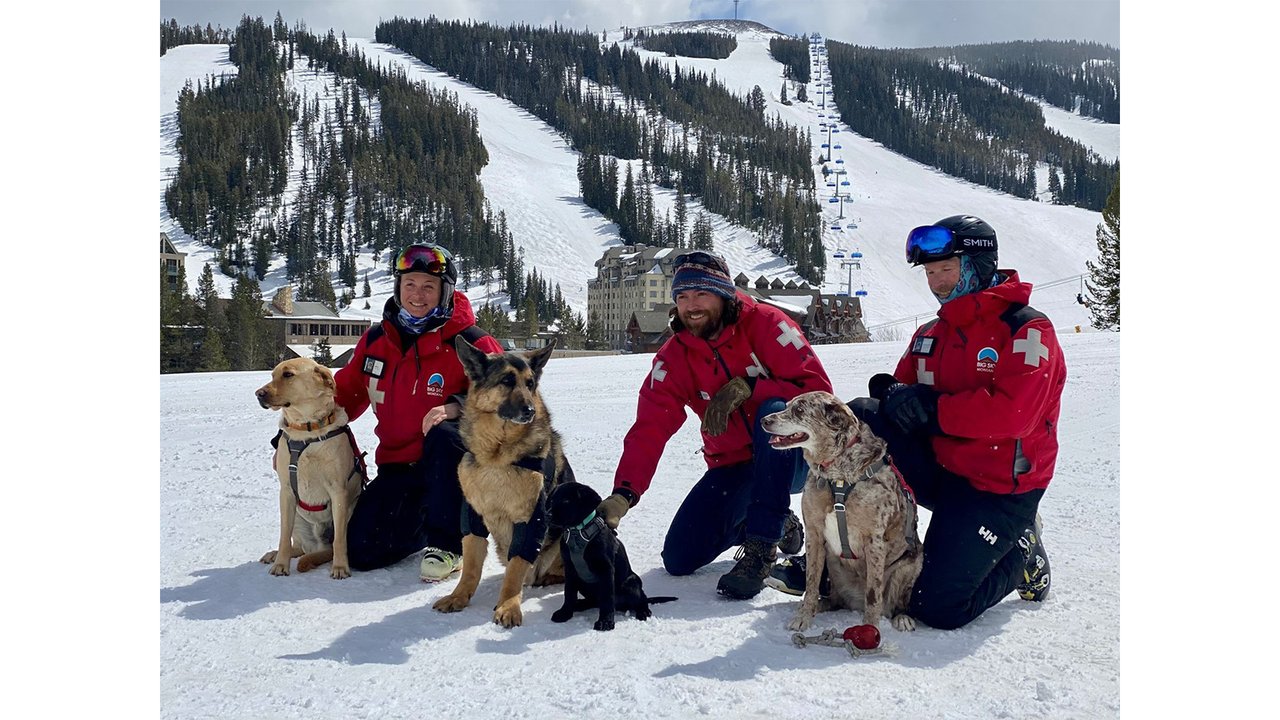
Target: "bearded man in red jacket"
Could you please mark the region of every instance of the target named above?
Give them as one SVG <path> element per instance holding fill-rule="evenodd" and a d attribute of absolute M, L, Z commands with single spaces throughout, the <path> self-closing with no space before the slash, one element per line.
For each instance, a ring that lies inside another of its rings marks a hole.
<path fill-rule="evenodd" d="M 662 554 L 665 569 L 673 575 L 687 575 L 706 565 L 730 547 L 741 546 L 736 565 L 718 581 L 717 592 L 733 599 L 749 599 L 761 591 L 780 547 L 788 555 L 803 548 L 803 526 L 789 509 L 790 494 L 801 491 L 809 469 L 798 449 L 783 452 L 768 448 L 769 435 L 760 428 L 758 419 L 783 409 L 787 401 L 806 391 L 832 391 L 827 374 L 797 325 L 781 310 L 755 301 L 735 288 L 723 258 L 698 250 L 676 257 L 672 288 L 676 311 L 671 321 L 674 334 L 658 351 L 640 390 L 636 421 L 624 439 L 624 448 L 615 475 L 613 493 L 600 504 L 600 513 L 613 528 L 648 488 L 666 443 L 685 421 L 687 406 L 702 420 L 703 451 L 708 470 L 689 493 L 670 524 Z"/>
<path fill-rule="evenodd" d="M 924 566 L 911 594 L 910 615 L 934 627 L 947 630 L 965 625 L 1015 590 L 1025 600 L 1042 601 L 1050 589 L 1049 563 L 1039 532 L 1038 505 L 1053 475 L 1058 450 L 1057 425 L 1067 368 L 1051 321 L 1028 305 L 1032 286 L 1019 280 L 1016 270 L 998 269 L 995 229 L 974 215 L 956 215 L 910 231 L 906 249 L 908 263 L 924 266 L 929 287 L 941 304 L 937 319 L 918 327 L 892 375 L 880 374 L 870 379 L 870 398 L 856 398 L 849 407 L 889 444 L 890 454 L 921 505 L 932 512 L 924 545 Z M 803 591 L 803 561 L 795 557 L 776 568 L 768 584 L 788 592 Z"/>

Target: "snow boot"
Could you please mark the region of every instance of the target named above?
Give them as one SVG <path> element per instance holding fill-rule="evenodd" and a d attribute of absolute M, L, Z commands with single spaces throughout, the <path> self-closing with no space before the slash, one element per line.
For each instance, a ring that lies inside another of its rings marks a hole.
<path fill-rule="evenodd" d="M 1018 546 L 1022 550 L 1025 560 L 1023 572 L 1023 581 L 1015 587 L 1021 598 L 1028 601 L 1040 602 L 1047 598 L 1050 588 L 1050 566 L 1041 535 L 1042 523 L 1038 512 L 1033 527 L 1026 529 L 1018 540 Z"/>
<path fill-rule="evenodd" d="M 733 599 L 749 599 L 757 595 L 764 588 L 764 580 L 769 574 L 777 555 L 777 547 L 775 543 L 749 537 L 739 549 L 735 557 L 738 561 L 733 568 L 719 579 L 717 586 L 717 593 Z"/>
<path fill-rule="evenodd" d="M 804 548 L 804 532 L 803 525 L 794 512 L 790 511 L 784 521 L 783 535 L 778 544 L 778 551 L 785 555 L 795 555 L 802 552 Z"/>

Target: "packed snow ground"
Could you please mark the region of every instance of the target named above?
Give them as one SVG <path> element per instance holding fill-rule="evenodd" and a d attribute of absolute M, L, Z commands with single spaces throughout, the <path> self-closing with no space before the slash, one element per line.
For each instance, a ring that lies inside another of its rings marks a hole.
<path fill-rule="evenodd" d="M 863 302 L 865 321 L 875 337 L 892 340 L 905 335 L 937 310 L 920 269 L 907 266 L 902 257 L 903 238 L 911 228 L 956 213 L 976 213 L 998 230 L 1002 266 L 1018 269 L 1022 279 L 1039 286 L 1036 306 L 1064 330 L 1089 327 L 1089 313 L 1076 302 L 1087 260 L 1097 259 L 1095 232 L 1101 213 L 1016 198 L 960 180 L 891 152 L 841 125 L 832 140 L 843 147 L 833 152 L 850 174 L 852 201 L 845 203 L 841 230 L 834 230 L 840 206 L 826 202 L 830 191 L 820 192 L 828 265 L 823 291 L 838 292 L 848 285 L 869 291 Z M 348 38 L 372 60 L 403 67 L 411 79 L 457 93 L 462 103 L 475 109 L 490 160 L 480 178 L 495 212 L 504 211 L 518 247 L 524 248 L 526 265 L 561 285 L 566 301 L 577 311 L 586 312 L 586 285 L 603 250 L 618 243 L 617 226 L 581 202 L 576 175 L 577 154 L 553 128 L 508 101 L 455 79 L 388 45 Z M 641 56 L 715 74 L 731 91 L 745 96 L 757 83 L 765 91 L 769 112 L 813 133 L 815 160 L 828 136 L 817 124 L 835 119 L 832 105 L 779 103 L 783 67 L 768 54 L 769 32 L 752 29 L 738 32 L 738 48 L 725 60 L 673 58 L 640 49 Z M 234 73 L 224 45 L 175 47 L 160 59 L 160 194 L 177 165 L 174 141 L 176 98 L 185 80 Z M 796 276 L 781 259 L 761 247 L 753 233 L 712 215 L 718 253 L 725 255 L 734 273 L 790 279 Z M 1118 158 L 1119 127 L 1046 110 L 1046 124 Z M 367 269 L 373 290 L 367 311 L 361 297 L 342 316 L 377 318 L 392 286 L 384 265 L 365 251 L 357 258 L 361 278 Z M 160 197 L 160 228 L 187 254 L 187 282 L 194 289 L 202 264 L 212 258 L 211 250 L 193 241 L 169 216 Z M 287 79 L 293 88 L 316 95 L 320 87 L 334 83 L 332 74 L 309 71 L 301 59 Z M 287 281 L 279 262 L 260 283 L 266 298 Z M 865 255 L 860 269 L 843 268 L 834 253 L 857 251 Z M 506 299 L 481 284 L 466 291 L 475 302 Z M 660 217 L 675 203 L 671 192 L 655 190 L 655 212 Z M 229 296 L 231 279 L 216 273 L 221 294 Z M 807 89 L 814 104 L 820 100 L 816 80 Z M 695 217 L 701 205 L 693 200 L 689 217 Z"/>
<path fill-rule="evenodd" d="M 268 380 L 267 372 L 170 375 L 160 377 L 160 704 L 165 718 L 364 718 L 741 717 L 1083 718 L 1119 715 L 1120 554 L 1119 459 L 1120 335 L 1108 333 L 1062 334 L 1069 377 L 1063 399 L 1057 472 L 1041 507 L 1054 578 L 1051 599 L 1038 606 L 1011 596 L 962 630 L 902 633 L 881 622 L 886 653 L 854 660 L 837 647 L 795 648 L 785 627 L 799 600 L 767 589 L 752 601 L 730 602 L 715 595 L 715 579 L 732 566 L 732 550 L 693 576 L 677 578 L 663 572 L 658 554 L 671 515 L 704 469 L 695 422 L 688 422 L 667 447 L 652 488 L 623 522 L 619 533 L 648 594 L 679 596 L 644 623 L 627 616 L 612 633 L 595 633 L 589 611 L 562 625 L 548 619 L 561 602 L 560 587 L 527 590 L 524 626 L 506 631 L 490 621 L 501 568 L 490 556 L 473 607 L 447 616 L 429 607 L 454 584 L 422 585 L 413 559 L 337 582 L 321 571 L 273 578 L 257 559 L 276 544 L 277 488 L 268 443 L 279 417 L 258 407 L 252 392 Z M 604 493 L 610 489 L 624 434 L 634 418 L 636 394 L 652 355 L 553 360 L 546 369 L 543 392 L 579 480 Z M 894 367 L 903 342 L 817 347 L 840 398 L 863 395 L 870 375 Z M 840 611 L 818 616 L 811 633 L 860 623 L 855 613 Z M 368 414 L 352 424 L 364 450 L 374 450 L 373 417 Z M 930 514 L 921 512 L 922 533 Z"/>

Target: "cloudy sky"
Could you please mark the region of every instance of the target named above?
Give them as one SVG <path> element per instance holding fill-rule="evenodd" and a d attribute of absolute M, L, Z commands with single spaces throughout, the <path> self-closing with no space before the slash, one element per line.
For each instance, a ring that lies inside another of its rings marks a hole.
<path fill-rule="evenodd" d="M 1120 0 L 739 0 L 738 17 L 759 22 L 791 35 L 817 31 L 844 42 L 883 47 L 912 47 L 1040 39 L 1096 41 L 1120 47 Z M 557 22 L 570 27 L 599 30 L 693 19 L 734 17 L 734 0 L 434 0 L 430 2 L 397 0 L 160 0 L 161 19 L 175 19 L 182 25 L 210 23 L 233 28 L 244 14 L 272 20 L 278 10 L 289 25 L 301 19 L 313 31 L 335 30 L 351 37 L 371 37 L 380 18 L 435 16 L 448 19 L 472 19 L 503 24 L 516 21 L 540 25 Z"/>

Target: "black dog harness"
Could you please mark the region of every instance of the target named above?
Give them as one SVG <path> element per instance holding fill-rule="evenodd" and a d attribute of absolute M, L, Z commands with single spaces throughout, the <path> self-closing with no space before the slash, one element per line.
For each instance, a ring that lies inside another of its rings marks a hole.
<path fill-rule="evenodd" d="M 887 466 L 891 469 L 899 481 L 901 489 L 911 504 L 915 503 L 914 495 L 887 453 L 878 460 L 868 465 L 861 476 L 849 481 L 842 479 L 829 479 L 828 483 L 834 499 L 834 507 L 841 544 L 840 557 L 846 559 L 857 559 L 851 548 L 848 533 L 845 499 L 859 481 L 872 478 Z"/>
<path fill-rule="evenodd" d="M 598 578 L 588 567 L 585 557 L 585 550 L 607 527 L 603 519 L 594 509 L 580 524 L 565 529 L 563 534 L 562 541 L 572 564 L 580 580 L 585 584 L 594 584 Z"/>
<path fill-rule="evenodd" d="M 298 489 L 297 479 L 298 465 L 301 454 L 310 445 L 321 442 L 345 433 L 348 437 L 353 451 L 354 461 L 354 467 L 346 479 L 350 479 L 354 475 L 360 475 L 362 492 L 367 484 L 367 470 L 364 460 L 364 454 L 359 450 L 353 433 L 348 425 L 343 425 L 319 437 L 308 440 L 294 440 L 285 435 L 290 456 L 289 463 L 289 477 L 291 488 L 298 506 L 305 510 L 313 512 L 323 511 L 328 507 L 328 503 L 317 506 L 307 504 L 301 500 Z"/>
<path fill-rule="evenodd" d="M 535 562 L 547 532 L 546 511 L 546 500 L 551 485 L 558 472 L 554 454 L 549 451 L 545 458 L 531 455 L 522 457 L 513 464 L 527 470 L 541 473 L 543 477 L 542 487 L 528 522 L 514 523 L 511 544 L 508 553 L 508 560 L 519 556 L 531 563 Z M 470 534 L 487 539 L 489 532 L 481 516 L 463 498 L 462 529 L 464 535 Z"/>

